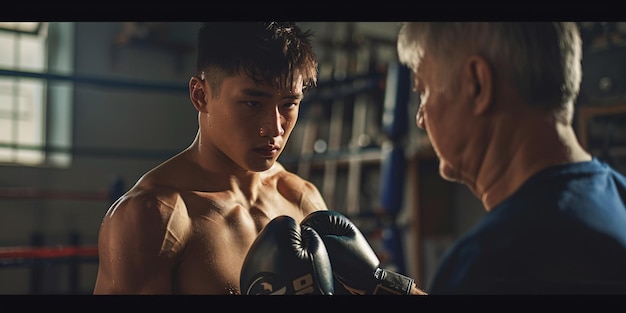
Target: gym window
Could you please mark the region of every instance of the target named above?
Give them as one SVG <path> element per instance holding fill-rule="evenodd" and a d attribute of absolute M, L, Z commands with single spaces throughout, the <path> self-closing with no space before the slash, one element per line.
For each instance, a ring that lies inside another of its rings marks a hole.
<path fill-rule="evenodd" d="M 70 122 L 71 86 L 58 86 L 59 84 L 49 81 L 46 76 L 49 70 L 70 70 L 73 45 L 72 39 L 73 23 L 23 22 L 0 22 L 0 164 L 27 166 L 61 166 L 70 164 L 70 153 L 51 150 L 50 145 L 58 145 L 69 147 L 70 139 Z"/>

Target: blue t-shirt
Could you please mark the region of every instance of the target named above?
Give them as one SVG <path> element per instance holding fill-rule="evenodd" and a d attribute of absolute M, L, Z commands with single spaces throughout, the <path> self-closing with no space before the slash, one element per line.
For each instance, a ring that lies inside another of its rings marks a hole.
<path fill-rule="evenodd" d="M 526 182 L 511 196 L 485 215 L 470 231 L 459 239 L 444 255 L 428 292 L 434 294 L 579 294 L 626 293 L 626 177 L 594 157 L 592 161 L 551 167 L 540 172 Z"/>

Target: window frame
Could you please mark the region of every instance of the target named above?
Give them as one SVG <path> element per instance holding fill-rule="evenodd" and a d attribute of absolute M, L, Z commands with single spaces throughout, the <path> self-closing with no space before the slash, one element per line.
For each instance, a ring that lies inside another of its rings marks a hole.
<path fill-rule="evenodd" d="M 74 22 L 39 22 L 30 30 L 21 29 L 18 24 L 12 26 L 8 23 L 0 22 L 0 32 L 10 32 L 19 35 L 46 36 L 44 46 L 44 65 L 42 71 L 24 71 L 18 64 L 14 64 L 13 68 L 2 71 L 3 78 L 9 78 L 14 77 L 18 85 L 21 79 L 44 81 L 41 101 L 42 115 L 40 123 L 42 134 L 39 144 L 26 144 L 12 138 L 1 146 L 13 148 L 12 156 L 0 160 L 0 165 L 5 166 L 36 167 L 68 167 L 71 163 L 72 136 L 71 131 L 73 88 L 73 83 L 55 81 L 53 73 L 73 73 L 74 37 Z M 16 155 L 21 151 L 34 151 L 41 153 L 41 157 L 35 162 L 25 162 Z"/>

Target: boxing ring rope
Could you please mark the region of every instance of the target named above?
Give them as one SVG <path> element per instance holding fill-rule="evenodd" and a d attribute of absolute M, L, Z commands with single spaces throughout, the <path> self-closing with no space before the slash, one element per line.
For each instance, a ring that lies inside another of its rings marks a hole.
<path fill-rule="evenodd" d="M 41 294 L 45 279 L 44 268 L 51 265 L 60 264 L 67 267 L 69 273 L 68 282 L 70 294 L 80 294 L 80 268 L 83 263 L 98 263 L 98 253 L 97 244 L 81 245 L 79 233 L 71 232 L 68 244 L 47 246 L 43 244 L 42 234 L 36 233 L 31 237 L 32 246 L 14 246 L 0 247 L 0 269 L 6 268 L 27 267 L 30 271 L 30 284 L 31 294 Z M 122 195 L 125 190 L 124 181 L 118 177 L 108 189 L 84 191 L 78 190 L 63 190 L 28 188 L 0 188 L 0 200 L 61 200 L 84 201 L 94 201 L 105 202 L 109 205 Z"/>
<path fill-rule="evenodd" d="M 94 190 L 90 191 L 72 190 L 63 190 L 28 188 L 0 188 L 0 200 L 61 200 L 84 201 L 94 201 L 107 202 L 111 204 L 122 195 L 125 190 L 124 182 L 121 178 L 117 178 L 109 189 Z M 97 256 L 97 250 L 95 246 L 57 246 L 53 247 L 0 247 L 0 267 L 7 264 L 6 259 L 14 260 L 28 259 L 70 257 L 74 256 L 81 257 L 90 257 Z M 13 264 L 17 262 L 7 262 Z"/>
<path fill-rule="evenodd" d="M 40 247 L 0 247 L 0 267 L 11 266 L 26 266 L 39 263 L 46 263 L 56 261 L 66 262 L 68 260 L 74 260 L 78 259 L 82 262 L 87 261 L 98 262 L 98 254 L 97 245 L 89 246 L 62 246 Z"/>
<path fill-rule="evenodd" d="M 153 81 L 149 82 L 134 80 L 127 80 L 116 78 L 111 78 L 74 74 L 61 74 L 49 72 L 44 73 L 38 72 L 21 71 L 5 69 L 0 69 L 0 76 L 13 77 L 29 78 L 50 81 L 57 81 L 91 85 L 100 87 L 117 88 L 123 88 L 135 90 L 146 90 L 157 91 L 167 93 L 189 93 L 188 85 Z M 360 93 L 380 84 L 384 74 L 380 71 L 361 75 L 352 76 L 341 80 L 334 79 L 326 81 L 320 81 L 314 89 L 312 89 L 304 100 L 304 102 L 320 101 L 331 99 L 335 97 L 344 97 Z"/>
<path fill-rule="evenodd" d="M 30 247 L 23 246 L 11 247 L 0 247 L 0 268 L 7 266 L 12 266 L 29 265 L 35 263 L 42 263 L 50 261 L 65 261 L 69 260 L 80 261 L 97 261 L 98 256 L 97 245 L 79 245 L 79 236 L 73 233 L 70 239 L 72 245 L 42 246 L 36 243 L 40 241 L 36 238 L 33 240 L 35 244 Z M 110 205 L 117 199 L 122 196 L 125 191 L 125 185 L 122 177 L 117 177 L 108 189 L 92 190 L 87 191 L 79 190 L 63 190 L 28 188 L 0 188 L 0 200 L 61 200 L 84 201 L 95 201 L 106 202 Z"/>
<path fill-rule="evenodd" d="M 136 90 L 145 90 L 160 91 L 168 93 L 188 93 L 188 86 L 184 84 L 176 84 L 157 82 L 147 82 L 131 80 L 112 79 L 108 78 L 83 75 L 74 74 L 70 75 L 60 74 L 49 72 L 45 73 L 39 72 L 17 71 L 16 70 L 0 69 L 0 76 L 18 77 L 38 79 L 50 81 L 65 81 L 69 82 L 94 85 L 102 87 L 119 88 L 126 88 Z"/>
<path fill-rule="evenodd" d="M 0 269 L 7 268 L 24 267 L 28 267 L 30 272 L 30 294 L 42 294 L 45 278 L 44 271 L 45 267 L 55 264 L 67 265 L 68 275 L 69 294 L 80 294 L 80 268 L 82 264 L 89 263 L 97 264 L 99 259 L 97 245 L 89 245 L 81 246 L 74 243 L 74 245 L 40 246 L 28 247 L 24 246 L 8 247 L 0 247 Z M 74 234 L 72 238 L 77 239 L 78 235 Z"/>

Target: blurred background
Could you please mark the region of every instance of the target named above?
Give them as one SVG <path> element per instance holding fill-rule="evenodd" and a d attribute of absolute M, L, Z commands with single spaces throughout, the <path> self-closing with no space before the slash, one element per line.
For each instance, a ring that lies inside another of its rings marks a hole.
<path fill-rule="evenodd" d="M 0 22 L 0 294 L 91 294 L 97 273 L 97 236 L 104 213 L 145 172 L 189 146 L 197 131 L 197 114 L 189 100 L 187 83 L 195 71 L 195 38 L 199 22 Z M 396 22 L 350 22 L 302 22 L 300 26 L 313 30 L 320 67 L 319 86 L 307 95 L 301 108 L 299 121 L 279 161 L 292 171 L 315 183 L 331 208 L 349 216 L 365 234 L 385 267 L 415 278 L 419 286 L 427 287 L 442 252 L 485 213 L 481 202 L 463 186 L 439 178 L 438 163 L 424 132 L 414 125 L 418 101 L 411 93 L 409 71 L 397 62 L 395 39 L 400 24 Z M 580 22 L 584 43 L 584 79 L 574 124 L 585 148 L 624 172 L 626 157 L 626 52 L 623 40 L 625 23 Z"/>

